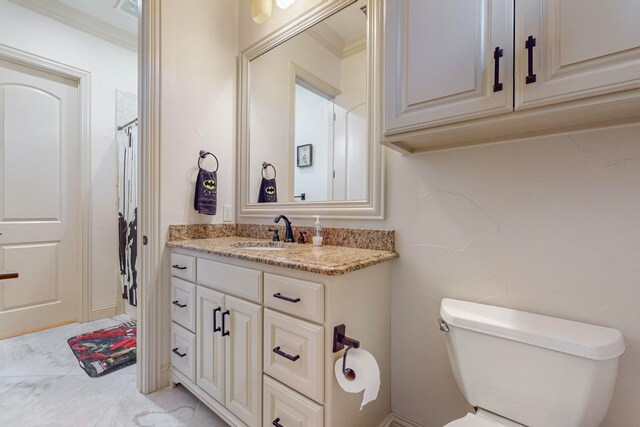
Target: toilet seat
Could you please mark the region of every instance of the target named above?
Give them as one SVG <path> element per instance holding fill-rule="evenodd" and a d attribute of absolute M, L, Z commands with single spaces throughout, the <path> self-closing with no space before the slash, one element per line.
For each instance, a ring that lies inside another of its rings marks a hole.
<path fill-rule="evenodd" d="M 444 427 L 504 427 L 504 425 L 478 416 L 477 414 L 468 413 L 465 417 L 455 420 L 445 425 Z"/>

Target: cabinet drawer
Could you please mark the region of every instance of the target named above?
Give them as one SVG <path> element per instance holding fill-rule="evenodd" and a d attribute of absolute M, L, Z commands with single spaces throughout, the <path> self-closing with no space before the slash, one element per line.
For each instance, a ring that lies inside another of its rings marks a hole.
<path fill-rule="evenodd" d="M 195 350 L 195 346 L 196 342 L 194 334 L 175 323 L 171 323 L 171 365 L 186 376 L 192 381 L 195 382 L 195 374 L 196 366 L 195 359 L 196 355 Z"/>
<path fill-rule="evenodd" d="M 263 416 L 263 427 L 271 427 L 275 421 L 283 426 L 322 427 L 324 424 L 323 415 L 323 407 L 294 391 L 265 376 L 264 381 Z"/>
<path fill-rule="evenodd" d="M 226 293 L 248 299 L 257 302 L 261 302 L 262 272 L 255 270 L 222 263 L 201 258 L 198 260 L 197 267 L 198 284 L 205 285 L 222 291 Z"/>
<path fill-rule="evenodd" d="M 196 258 L 191 256 L 184 255 L 175 253 L 171 253 L 171 267 L 172 275 L 190 281 L 195 282 L 196 276 L 195 277 L 196 269 Z"/>
<path fill-rule="evenodd" d="M 324 286 L 320 284 L 287 277 L 273 274 L 265 273 L 264 278 L 264 305 L 282 312 L 320 323 L 324 322 Z"/>
<path fill-rule="evenodd" d="M 287 316 L 267 309 L 264 316 L 264 372 L 286 384 L 318 402 L 322 403 L 324 398 L 323 377 L 324 373 L 323 354 L 323 327 Z"/>
<path fill-rule="evenodd" d="M 177 323 L 192 331 L 195 331 L 195 326 L 196 308 L 195 304 L 196 298 L 196 285 L 185 281 L 175 277 L 171 277 L 171 320 Z"/>

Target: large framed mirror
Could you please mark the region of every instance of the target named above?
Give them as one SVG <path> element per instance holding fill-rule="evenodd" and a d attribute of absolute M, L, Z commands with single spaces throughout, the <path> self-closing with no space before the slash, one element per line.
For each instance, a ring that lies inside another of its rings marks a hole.
<path fill-rule="evenodd" d="M 238 121 L 238 193 L 239 213 L 241 217 L 267 217 L 283 213 L 296 217 L 315 215 L 332 218 L 356 218 L 383 219 L 384 170 L 382 149 L 376 138 L 377 124 L 376 106 L 379 82 L 375 65 L 379 43 L 379 0 L 335 0 L 329 7 L 290 24 L 242 53 L 240 57 Z"/>

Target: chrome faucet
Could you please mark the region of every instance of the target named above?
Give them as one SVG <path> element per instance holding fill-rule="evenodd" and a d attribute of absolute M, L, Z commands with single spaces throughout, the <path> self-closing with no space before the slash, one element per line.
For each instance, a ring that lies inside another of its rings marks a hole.
<path fill-rule="evenodd" d="M 294 242 L 293 232 L 290 220 L 285 216 L 283 215 L 279 215 L 274 219 L 274 223 L 278 224 L 280 220 L 283 219 L 285 223 L 285 237 L 284 242 L 286 243 L 290 243 Z"/>

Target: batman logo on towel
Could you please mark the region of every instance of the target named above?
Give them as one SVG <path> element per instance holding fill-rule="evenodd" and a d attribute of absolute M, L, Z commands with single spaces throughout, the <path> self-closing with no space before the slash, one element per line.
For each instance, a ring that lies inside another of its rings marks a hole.
<path fill-rule="evenodd" d="M 269 195 L 272 195 L 276 193 L 276 188 L 273 186 L 269 186 L 265 188 L 265 193 Z"/>
<path fill-rule="evenodd" d="M 206 180 L 203 182 L 203 186 L 208 189 L 211 190 L 215 190 L 216 188 L 216 181 L 214 180 Z"/>

